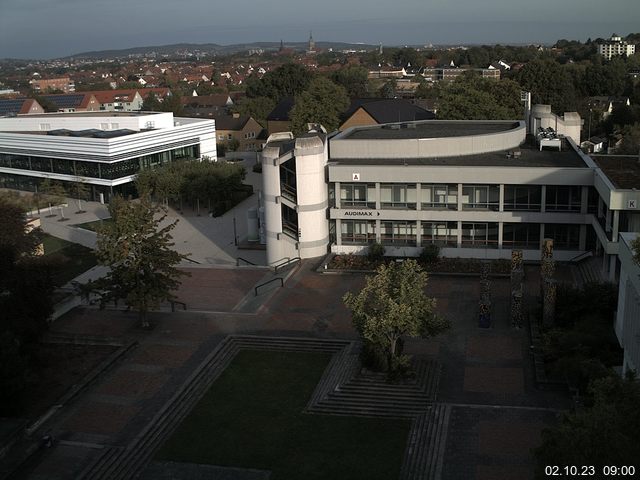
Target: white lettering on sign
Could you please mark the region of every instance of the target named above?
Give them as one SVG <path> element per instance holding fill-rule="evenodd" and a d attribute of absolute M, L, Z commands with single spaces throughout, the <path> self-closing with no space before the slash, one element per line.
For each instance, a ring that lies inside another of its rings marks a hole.
<path fill-rule="evenodd" d="M 358 173 L 352 173 L 352 180 L 355 181 L 360 181 L 360 174 Z"/>
<path fill-rule="evenodd" d="M 628 200 L 627 208 L 630 209 L 636 209 L 637 207 L 637 200 Z"/>

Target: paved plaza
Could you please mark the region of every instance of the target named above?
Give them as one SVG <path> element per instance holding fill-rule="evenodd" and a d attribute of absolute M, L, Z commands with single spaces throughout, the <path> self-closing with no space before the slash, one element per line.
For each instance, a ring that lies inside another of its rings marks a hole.
<path fill-rule="evenodd" d="M 192 267 L 179 295 L 189 306 L 187 311 L 163 311 L 150 315 L 154 328 L 150 331 L 141 331 L 135 314 L 113 309 L 101 311 L 90 307 L 76 309 L 52 324 L 52 332 L 59 334 L 87 335 L 120 339 L 123 345 L 134 345 L 78 397 L 60 410 L 45 425 L 58 441 L 57 445 L 32 457 L 24 477 L 38 479 L 74 478 L 86 469 L 109 448 L 123 449 L 139 435 L 213 349 L 229 334 L 253 334 L 273 336 L 297 336 L 353 340 L 357 338 L 348 312 L 340 300 L 345 292 L 358 290 L 364 284 L 364 274 L 342 275 L 316 273 L 314 262 L 306 262 L 293 271 L 283 287 L 261 296 L 261 306 L 253 313 L 238 311 L 238 306 L 254 295 L 253 287 L 269 273 L 261 268 Z M 437 402 L 451 407 L 443 437 L 445 443 L 441 479 L 531 478 L 532 468 L 531 449 L 539 443 L 541 430 L 555 419 L 557 410 L 566 407 L 566 399 L 556 394 L 538 391 L 534 385 L 528 338 L 525 330 L 513 330 L 507 323 L 509 279 L 493 279 L 493 326 L 489 329 L 477 328 L 476 312 L 479 295 L 478 277 L 431 276 L 427 293 L 437 299 L 439 312 L 452 320 L 452 331 L 436 339 L 407 341 L 406 351 L 435 358 L 442 366 Z M 528 274 L 528 292 L 535 291 L 537 272 L 533 268 Z"/>

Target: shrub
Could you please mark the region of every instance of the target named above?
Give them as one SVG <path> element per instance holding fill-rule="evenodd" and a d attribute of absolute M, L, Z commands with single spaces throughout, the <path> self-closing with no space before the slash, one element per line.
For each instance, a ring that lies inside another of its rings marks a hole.
<path fill-rule="evenodd" d="M 364 341 L 360 355 L 360 360 L 363 367 L 369 370 L 380 372 L 387 370 L 387 359 L 385 354 L 381 348 L 373 343 L 368 341 Z"/>
<path fill-rule="evenodd" d="M 253 165 L 252 170 L 253 172 L 258 173 L 262 173 L 262 164 L 259 162 L 257 162 Z"/>
<path fill-rule="evenodd" d="M 440 253 L 440 247 L 434 244 L 429 244 L 424 247 L 421 252 L 419 257 L 421 262 L 428 264 L 434 263 L 438 261 Z"/>
<path fill-rule="evenodd" d="M 369 246 L 367 257 L 368 256 L 369 260 L 374 261 L 379 261 L 383 259 L 386 250 L 384 246 L 380 243 L 375 242 Z"/>

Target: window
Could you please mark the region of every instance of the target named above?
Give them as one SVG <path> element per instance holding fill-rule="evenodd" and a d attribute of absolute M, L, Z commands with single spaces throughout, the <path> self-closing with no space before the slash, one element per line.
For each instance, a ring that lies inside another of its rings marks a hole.
<path fill-rule="evenodd" d="M 375 208 L 375 188 L 375 184 L 343 184 L 340 185 L 340 202 L 341 208 L 358 207 L 371 208 Z M 368 201 L 370 199 L 373 201 Z"/>
<path fill-rule="evenodd" d="M 463 195 L 462 199 L 463 209 L 487 209 L 496 211 L 499 210 L 499 185 L 465 185 L 463 188 Z"/>
<path fill-rule="evenodd" d="M 557 224 L 545 224 L 544 234 L 546 238 L 550 238 L 554 240 L 554 249 L 563 250 L 578 250 L 579 246 L 579 235 L 580 227 L 579 225 Z"/>
<path fill-rule="evenodd" d="M 375 230 L 375 221 L 342 220 L 341 223 L 341 242 L 344 244 L 349 244 L 364 245 L 374 243 L 376 239 Z"/>
<path fill-rule="evenodd" d="M 298 241 L 298 216 L 296 211 L 286 205 L 281 204 L 282 220 L 282 224 L 283 232 L 292 238 Z"/>
<path fill-rule="evenodd" d="M 381 242 L 386 245 L 416 246 L 416 221 L 405 221 L 389 222 L 383 221 L 381 224 Z"/>
<path fill-rule="evenodd" d="M 457 209 L 458 189 L 456 184 L 437 184 L 433 185 L 421 185 L 421 206 L 423 209 L 444 208 L 455 210 Z"/>
<path fill-rule="evenodd" d="M 225 139 L 224 135 L 218 135 L 218 140 L 224 141 L 223 140 Z"/>
<path fill-rule="evenodd" d="M 507 185 L 504 186 L 504 211 L 541 211 L 541 186 Z"/>
<path fill-rule="evenodd" d="M 536 249 L 540 248 L 540 225 L 538 224 L 521 223 L 513 224 L 505 223 L 503 226 L 503 247 L 508 249 L 513 248 Z"/>
<path fill-rule="evenodd" d="M 581 186 L 546 186 L 546 211 L 571 212 L 580 212 L 581 206 Z"/>
<path fill-rule="evenodd" d="M 462 247 L 467 247 L 471 248 L 478 247 L 491 247 L 496 248 L 498 245 L 498 223 L 462 223 Z"/>
<path fill-rule="evenodd" d="M 457 240 L 458 224 L 454 220 L 449 222 L 421 222 L 421 237 L 422 245 L 433 244 L 444 246 L 448 246 L 457 247 Z"/>
<path fill-rule="evenodd" d="M 380 188 L 381 204 L 383 208 L 397 208 L 416 209 L 416 184 L 382 184 Z"/>
<path fill-rule="evenodd" d="M 232 134 L 228 134 L 227 137 L 228 140 L 232 140 L 233 139 L 233 135 Z"/>

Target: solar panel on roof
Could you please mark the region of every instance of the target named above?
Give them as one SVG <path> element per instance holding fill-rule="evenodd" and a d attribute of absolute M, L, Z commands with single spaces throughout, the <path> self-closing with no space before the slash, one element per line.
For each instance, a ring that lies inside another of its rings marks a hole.
<path fill-rule="evenodd" d="M 53 103 L 59 108 L 74 108 L 79 106 L 82 102 L 84 95 L 82 94 L 70 94 L 68 95 L 44 95 L 43 97 L 49 100 Z"/>
<path fill-rule="evenodd" d="M 0 100 L 0 115 L 18 114 L 20 111 L 25 100 L 23 99 L 8 99 L 6 100 Z"/>

